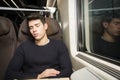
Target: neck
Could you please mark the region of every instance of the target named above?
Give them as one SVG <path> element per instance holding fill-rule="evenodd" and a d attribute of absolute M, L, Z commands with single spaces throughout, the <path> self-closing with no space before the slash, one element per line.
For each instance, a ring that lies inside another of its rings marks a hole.
<path fill-rule="evenodd" d="M 46 38 L 39 40 L 35 40 L 35 44 L 39 46 L 48 44 L 49 43 L 49 39 L 47 38 Z"/>
<path fill-rule="evenodd" d="M 101 38 L 106 41 L 111 42 L 115 42 L 115 38 L 112 36 L 108 34 L 104 33 L 102 37 Z"/>

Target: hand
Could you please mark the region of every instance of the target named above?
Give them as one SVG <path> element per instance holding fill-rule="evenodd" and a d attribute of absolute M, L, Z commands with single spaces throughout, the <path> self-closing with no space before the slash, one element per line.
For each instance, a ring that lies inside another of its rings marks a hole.
<path fill-rule="evenodd" d="M 55 76 L 61 73 L 60 72 L 60 71 L 53 69 L 47 69 L 40 74 L 38 74 L 37 79 L 39 79 L 51 76 Z"/>

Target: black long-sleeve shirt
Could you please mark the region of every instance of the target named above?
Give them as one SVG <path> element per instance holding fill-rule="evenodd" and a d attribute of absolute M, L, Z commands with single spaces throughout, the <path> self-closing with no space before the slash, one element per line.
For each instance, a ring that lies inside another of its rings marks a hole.
<path fill-rule="evenodd" d="M 93 45 L 94 49 L 94 52 L 102 55 L 108 57 L 115 59 L 116 59 L 120 60 L 120 41 L 115 40 L 117 41 L 115 42 L 110 42 L 103 40 L 100 36 L 97 38 L 96 39 L 94 42 L 94 47 Z"/>
<path fill-rule="evenodd" d="M 37 75 L 44 71 L 44 70 L 49 68 L 53 68 L 60 71 L 60 74 L 54 77 L 69 77 L 71 75 L 72 71 L 72 67 L 69 56 L 67 49 L 65 45 L 62 41 L 58 40 L 56 40 L 50 39 L 50 42 L 47 44 L 43 46 L 37 46 L 34 42 L 28 41 L 25 42 L 20 45 L 15 52 L 15 53 L 12 60 L 11 60 L 6 73 L 5 79 L 8 80 L 12 79 L 16 79 L 37 78 Z"/>

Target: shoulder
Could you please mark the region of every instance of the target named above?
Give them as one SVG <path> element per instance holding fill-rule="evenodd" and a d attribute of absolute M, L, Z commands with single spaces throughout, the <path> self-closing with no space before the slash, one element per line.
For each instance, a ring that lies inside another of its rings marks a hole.
<path fill-rule="evenodd" d="M 30 41 L 25 41 L 23 42 L 16 48 L 15 53 L 20 54 L 18 53 L 22 54 L 20 53 L 24 54 L 25 52 L 30 50 L 31 48 L 32 50 L 31 45 L 32 45 L 34 44 Z"/>
<path fill-rule="evenodd" d="M 59 49 L 64 49 L 62 50 L 66 49 L 67 49 L 67 48 L 63 40 L 59 40 L 51 39 L 50 38 L 51 44 L 52 45 Z"/>
<path fill-rule="evenodd" d="M 50 39 L 51 43 L 59 45 L 63 45 L 64 44 L 63 40 L 62 40 Z"/>
<path fill-rule="evenodd" d="M 29 45 L 33 44 L 33 42 L 29 40 L 22 42 L 18 47 L 18 48 L 23 47 L 23 48 L 26 47 L 31 46 Z"/>

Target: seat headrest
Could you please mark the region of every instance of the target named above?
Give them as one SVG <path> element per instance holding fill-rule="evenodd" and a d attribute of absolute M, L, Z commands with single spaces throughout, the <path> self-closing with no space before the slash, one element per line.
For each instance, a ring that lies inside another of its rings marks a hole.
<path fill-rule="evenodd" d="M 50 36 L 55 34 L 60 31 L 59 30 L 60 27 L 58 23 L 55 19 L 51 18 L 46 18 L 46 23 L 48 24 L 47 35 Z"/>
<path fill-rule="evenodd" d="M 27 28 L 27 20 L 25 19 L 22 23 L 20 28 L 22 33 L 28 35 L 29 32 Z"/>
<path fill-rule="evenodd" d="M 0 35 L 5 35 L 5 34 L 9 33 L 11 27 L 10 26 L 13 26 L 12 23 L 8 18 L 0 16 Z M 9 27 L 8 27 L 9 26 Z"/>

